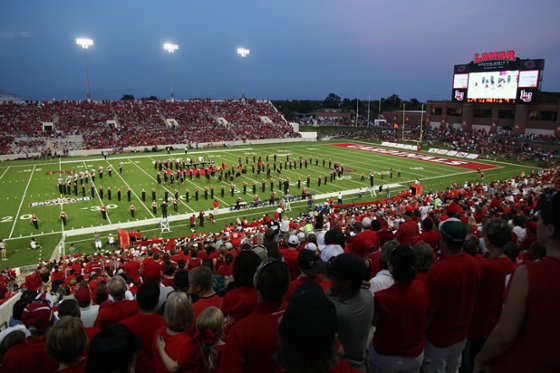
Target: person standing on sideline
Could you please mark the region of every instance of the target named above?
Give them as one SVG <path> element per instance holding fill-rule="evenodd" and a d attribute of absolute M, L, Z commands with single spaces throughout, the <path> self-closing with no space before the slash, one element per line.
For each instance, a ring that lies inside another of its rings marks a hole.
<path fill-rule="evenodd" d="M 0 252 L 2 261 L 6 261 L 8 260 L 6 254 L 6 246 L 7 246 L 6 242 L 2 239 L 0 241 Z"/>
<path fill-rule="evenodd" d="M 67 220 L 66 222 L 67 217 L 66 213 L 62 210 L 60 214 L 60 219 L 62 222 L 63 226 L 66 226 L 67 222 Z"/>
<path fill-rule="evenodd" d="M 388 185 L 386 187 L 386 197 L 387 199 L 390 198 L 390 189 Z"/>
<path fill-rule="evenodd" d="M 342 205 L 342 194 L 340 191 L 338 194 L 338 205 Z"/>
<path fill-rule="evenodd" d="M 136 217 L 135 216 L 135 207 L 132 203 L 129 208 L 131 215 L 132 218 Z"/>
<path fill-rule="evenodd" d="M 204 216 L 205 214 L 203 210 L 202 209 L 199 213 L 198 219 L 199 217 L 199 223 L 200 227 L 204 227 Z"/>
<path fill-rule="evenodd" d="M 31 221 L 35 229 L 37 230 L 39 229 L 38 222 L 39 221 L 38 217 L 34 214 L 32 214 Z"/>
<path fill-rule="evenodd" d="M 97 250 L 101 250 L 102 248 L 101 236 L 100 235 L 98 231 L 96 231 L 94 235 L 94 239 L 95 249 Z"/>
<path fill-rule="evenodd" d="M 218 211 L 219 203 L 216 198 L 213 203 L 214 215 L 217 215 Z"/>

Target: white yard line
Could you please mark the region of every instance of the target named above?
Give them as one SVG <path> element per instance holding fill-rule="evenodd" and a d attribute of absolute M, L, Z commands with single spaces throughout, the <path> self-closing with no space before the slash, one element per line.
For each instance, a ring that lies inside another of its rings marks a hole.
<path fill-rule="evenodd" d="M 138 201 L 141 201 L 141 199 L 132 189 L 129 185 L 124 179 L 120 173 L 115 169 L 113 169 L 112 172 L 113 173 L 119 177 L 129 190 L 131 190 L 132 194 L 136 197 Z M 149 208 L 143 203 L 142 202 L 142 206 L 146 207 L 145 208 L 152 217 L 155 218 L 155 216 Z M 109 160 L 108 162 L 107 160 L 107 164 L 110 164 Z"/>
<path fill-rule="evenodd" d="M 96 186 L 92 178 L 91 182 L 94 187 L 95 192 L 93 193 L 97 195 L 101 205 L 102 207 L 104 204 L 100 197 Z M 108 211 L 107 212 L 107 221 L 110 223 L 108 224 L 112 224 L 110 218 Z M 83 161 L 83 163 L 85 170 L 87 170 L 87 166 L 85 161 Z M 100 214 L 102 213 L 100 212 L 99 212 Z"/>
<path fill-rule="evenodd" d="M 149 179 L 153 179 L 153 176 L 149 174 L 149 173 L 139 166 L 129 158 L 127 158 L 131 163 L 143 172 L 151 178 Z M 190 207 L 187 203 L 182 201 L 182 199 L 179 199 L 178 201 L 185 205 L 187 208 L 191 210 L 191 212 L 195 212 L 195 210 Z M 168 190 L 172 198 L 174 198 L 173 192 L 169 191 L 169 189 L 167 189 L 167 187 L 162 185 L 162 188 L 166 188 L 163 190 Z M 149 157 L 148 158 L 153 161 L 153 159 Z M 153 217 L 153 213 L 150 211 L 150 214 L 151 212 Z"/>
<path fill-rule="evenodd" d="M 0 177 L 1 180 L 3 177 L 7 172 L 10 168 L 10 166 L 8 166 L 4 172 Z"/>
<path fill-rule="evenodd" d="M 36 167 L 36 165 L 34 165 L 29 178 L 28 182 L 26 186 L 22 197 L 20 203 L 18 210 L 14 218 L 14 222 L 11 229 L 8 239 L 11 239 L 15 228 L 16 223 L 17 223 L 22 206 L 26 195 L 26 193 L 33 177 L 34 172 Z"/>

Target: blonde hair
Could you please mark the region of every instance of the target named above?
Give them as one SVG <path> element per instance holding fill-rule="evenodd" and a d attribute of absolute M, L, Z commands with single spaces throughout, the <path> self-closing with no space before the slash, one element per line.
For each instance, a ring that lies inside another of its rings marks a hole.
<path fill-rule="evenodd" d="M 202 312 L 197 318 L 196 323 L 197 330 L 201 333 L 203 333 L 205 329 L 211 330 L 215 336 L 212 344 L 200 343 L 200 352 L 202 359 L 204 369 L 209 373 L 213 371 L 217 368 L 218 358 L 218 353 L 215 347 L 216 345 L 223 337 L 224 316 L 220 309 L 216 307 L 209 307 Z"/>
<path fill-rule="evenodd" d="M 173 332 L 183 332 L 194 322 L 194 311 L 190 300 L 187 294 L 183 292 L 172 292 L 168 297 L 165 305 L 164 318 L 165 325 Z"/>

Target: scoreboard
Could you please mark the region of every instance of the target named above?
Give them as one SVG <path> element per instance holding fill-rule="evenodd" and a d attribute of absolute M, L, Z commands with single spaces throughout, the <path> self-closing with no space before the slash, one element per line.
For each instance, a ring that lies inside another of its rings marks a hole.
<path fill-rule="evenodd" d="M 455 65 L 452 86 L 453 90 L 452 100 L 456 102 L 500 103 L 536 103 L 537 95 L 540 90 L 544 65 L 544 59 L 520 59 L 515 56 L 515 51 L 506 51 L 475 54 L 474 60 L 467 64 Z"/>

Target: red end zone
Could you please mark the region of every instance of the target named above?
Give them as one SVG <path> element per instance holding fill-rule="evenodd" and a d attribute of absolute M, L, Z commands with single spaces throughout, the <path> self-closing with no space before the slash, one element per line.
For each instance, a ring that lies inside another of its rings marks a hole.
<path fill-rule="evenodd" d="M 477 169 L 486 170 L 500 168 L 497 166 L 467 160 L 446 158 L 435 155 L 424 154 L 380 147 L 372 146 L 366 146 L 349 143 L 341 143 L 339 144 L 329 144 L 329 146 L 334 146 L 342 148 L 365 151 L 373 153 L 393 156 L 440 164 L 448 166 L 452 166 L 476 171 Z"/>

